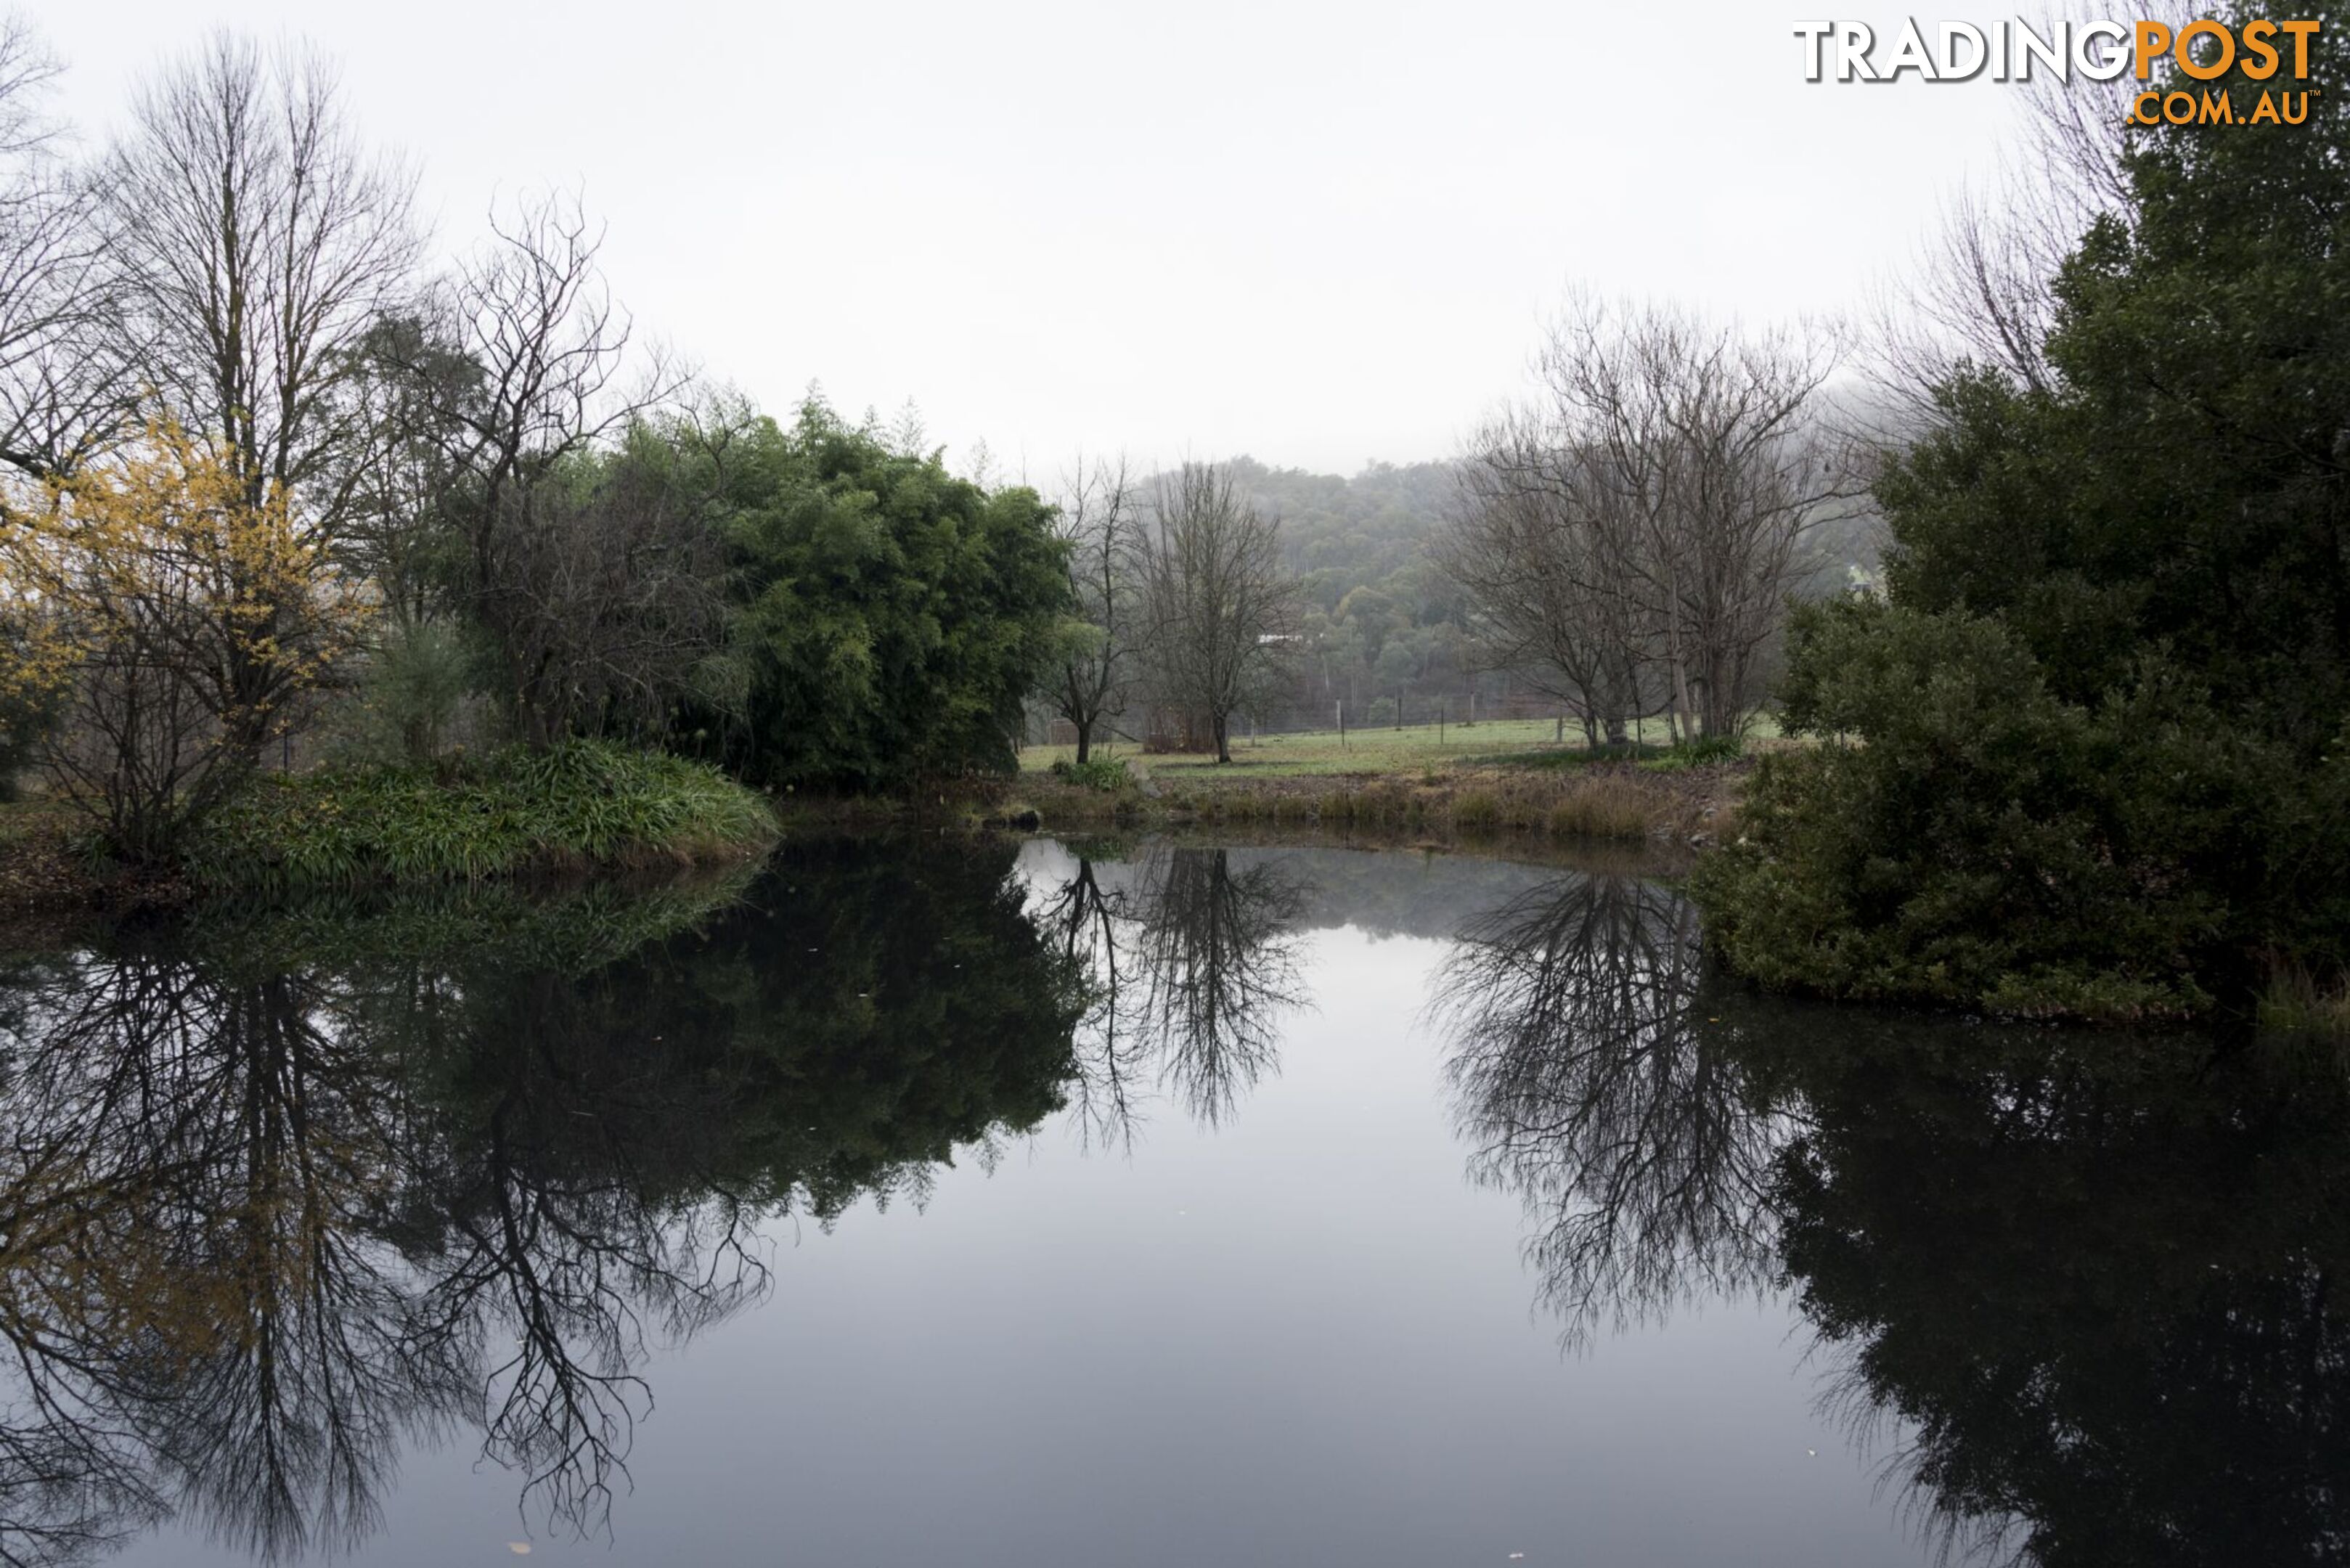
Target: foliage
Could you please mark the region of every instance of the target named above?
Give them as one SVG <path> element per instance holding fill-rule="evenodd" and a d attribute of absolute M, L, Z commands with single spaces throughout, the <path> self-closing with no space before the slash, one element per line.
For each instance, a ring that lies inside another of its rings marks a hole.
<path fill-rule="evenodd" d="M 1659 755 L 1643 761 L 1640 765 L 1653 772 L 1673 773 L 1736 762 L 1743 753 L 1743 742 L 1737 733 L 1703 734 L 1669 746 Z"/>
<path fill-rule="evenodd" d="M 1767 984 L 2111 1015 L 2248 999 L 2260 953 L 2339 970 L 2350 933 L 2339 868 L 2350 861 L 2342 741 L 2350 720 L 2350 475 L 2341 464 L 2338 432 L 2350 426 L 2350 182 L 2344 106 L 2326 94 L 2308 127 L 2160 128 L 2142 133 L 2125 156 L 2128 205 L 2095 224 L 2060 272 L 2044 389 L 1965 369 L 1938 389 L 1941 426 L 1890 462 L 1877 490 L 1889 522 L 1888 612 L 1851 609 L 1810 621 L 1789 678 L 1788 727 L 1829 742 L 1815 756 L 1771 759 L 1748 805 L 1744 843 L 1698 881 L 1731 961 Z M 2340 30 L 2322 34 L 2318 74 L 2340 65 Z M 2260 88 L 2237 72 L 2223 84 L 2250 108 Z"/>
<path fill-rule="evenodd" d="M 2329 1417 L 2350 1395 L 2338 1346 L 2346 1324 L 2334 1282 L 2350 1257 L 2344 1119 L 2350 1107 L 2338 1051 L 2277 1042 L 2218 1053 L 2192 1035 L 2050 1039 L 2045 1032 L 1873 1023 L 1863 1014 L 1811 1015 L 1803 1027 L 1739 1032 L 1732 1048 L 1744 1069 L 1774 1076 L 1798 1131 L 1765 1176 L 1785 1282 L 1819 1334 L 1833 1401 L 1855 1419 L 1899 1420 L 1901 1449 L 1890 1477 L 1947 1539 L 1949 1559 L 2069 1564 L 2191 1565 L 2325 1562 L 2340 1530 L 2333 1478 L 2350 1465 L 2350 1432 Z"/>
<path fill-rule="evenodd" d="M 1735 967 L 1764 983 L 1865 998 L 1916 997 L 2002 1011 L 2118 1017 L 2198 1011 L 2251 933 L 2230 889 L 2256 880 L 2271 855 L 2253 745 L 2211 724 L 2197 693 L 2155 665 L 2093 707 L 2061 701 L 2013 635 L 1996 620 L 1848 602 L 1800 617 L 1786 701 L 1788 722 L 1824 738 L 1815 749 L 1766 757 L 1742 808 L 1740 840 L 1699 867 L 1692 888 L 1708 909 L 1714 936 Z"/>
<path fill-rule="evenodd" d="M 355 886 L 380 881 L 475 880 L 569 867 L 679 863 L 738 857 L 773 841 L 774 818 L 764 799 L 703 764 L 600 742 L 573 741 L 545 750 L 518 747 L 437 767 L 380 767 L 258 777 L 209 821 L 186 851 L 188 869 L 205 887 L 274 889 Z"/>
<path fill-rule="evenodd" d="M 56 713 L 43 757 L 57 784 L 97 823 L 111 850 L 137 862 L 165 859 L 253 765 L 262 746 L 288 732 L 302 700 L 351 649 L 369 615 L 359 587 L 341 577 L 297 520 L 291 493 L 268 487 L 260 500 L 229 461 L 165 420 L 112 461 L 13 497 L 0 544 L 0 613 L 14 630 L 9 660 L 0 668 L 0 703 Z"/>
<path fill-rule="evenodd" d="M 1102 793 L 1116 793 L 1131 787 L 1134 782 L 1126 760 L 1096 758 L 1086 761 L 1064 759 L 1055 761 L 1050 770 L 1053 776 L 1061 781 Z"/>
<path fill-rule="evenodd" d="M 363 699 L 403 760 L 422 764 L 437 757 L 465 701 L 476 687 L 476 659 L 461 627 L 445 621 L 416 620 L 394 626 L 371 651 Z"/>
<path fill-rule="evenodd" d="M 1024 486 L 991 491 L 950 472 L 939 456 L 907 452 L 810 400 L 788 431 L 764 418 L 746 423 L 723 460 L 723 493 L 735 597 L 734 651 L 743 667 L 743 718 L 698 710 L 703 748 L 756 784 L 881 789 L 974 772 L 1012 772 L 1024 701 L 1055 649 L 1069 589 L 1049 507 Z"/>

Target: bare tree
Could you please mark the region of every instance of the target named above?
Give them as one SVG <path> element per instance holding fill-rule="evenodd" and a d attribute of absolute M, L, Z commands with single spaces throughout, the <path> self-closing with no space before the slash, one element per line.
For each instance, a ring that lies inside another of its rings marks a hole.
<path fill-rule="evenodd" d="M 368 153 L 343 116 L 335 70 L 320 55 L 291 45 L 267 54 L 252 42 L 224 31 L 148 81 L 135 99 L 130 131 L 115 148 L 105 174 L 111 284 L 140 350 L 136 369 L 173 421 L 213 449 L 256 509 L 288 501 L 303 545 L 330 547 L 355 512 L 354 496 L 364 479 L 365 406 L 348 394 L 364 371 L 363 344 L 381 317 L 409 298 L 421 242 L 411 219 L 414 176 L 399 159 Z M 252 690 L 235 711 L 263 712 L 267 672 L 255 664 L 237 675 Z M 255 597 L 249 616 L 265 628 L 278 607 Z M 232 739 L 256 752 L 263 737 L 257 730 Z"/>
<path fill-rule="evenodd" d="M 416 337 L 404 348 L 419 394 L 432 403 L 450 483 L 449 518 L 464 561 L 459 570 L 469 608 L 498 649 L 506 698 L 526 739 L 544 745 L 577 728 L 656 720 L 719 644 L 724 626 L 716 545 L 695 502 L 631 465 L 594 461 L 676 399 L 688 379 L 658 356 L 631 374 L 629 321 L 612 299 L 597 262 L 602 236 L 570 196 L 527 197 L 492 220 L 493 242 L 461 267 L 441 300 L 438 335 Z"/>
<path fill-rule="evenodd" d="M 1054 711 L 1075 727 L 1077 763 L 1088 762 L 1094 735 L 1123 715 L 1142 667 L 1142 609 L 1136 570 L 1140 537 L 1139 496 L 1124 459 L 1088 464 L 1081 457 L 1066 481 L 1057 529 L 1068 546 L 1067 571 L 1074 612 L 1086 628 L 1058 659 L 1048 695 Z"/>
<path fill-rule="evenodd" d="M 1833 347 L 1786 331 L 1748 335 L 1665 306 L 1619 310 L 1586 296 L 1555 325 L 1536 360 L 1539 392 L 1533 403 L 1491 426 L 1464 462 L 1469 504 L 1440 555 L 1502 637 L 1604 712 L 1640 701 L 1644 671 L 1653 667 L 1676 736 L 1735 734 L 1762 697 L 1767 655 L 1781 628 L 1803 538 L 1813 525 L 1846 511 L 1857 489 L 1818 421 L 1818 395 L 1835 362 Z"/>
<path fill-rule="evenodd" d="M 1939 229 L 1894 286 L 1879 291 L 1863 368 L 1876 395 L 1861 431 L 1881 444 L 1937 418 L 1933 392 L 1964 363 L 1997 373 L 2025 388 L 2045 390 L 2053 380 L 2043 347 L 2058 309 L 2054 285 L 2059 269 L 2096 218 L 2126 214 L 2129 192 L 2126 161 L 2131 101 L 2145 86 L 2130 72 L 2105 83 L 2071 81 L 2042 69 L 2022 86 L 2025 133 L 1983 187 L 1963 188 L 1951 196 Z M 2134 14 L 2177 29 L 2199 12 L 2183 0 L 2153 0 Z M 2052 38 L 2060 24 L 2094 14 L 2076 4 L 2044 15 L 2034 30 Z"/>
<path fill-rule="evenodd" d="M 342 521 L 352 473 L 344 460 L 362 433 L 344 388 L 361 372 L 360 345 L 384 314 L 410 298 L 421 242 L 411 216 L 415 176 L 400 159 L 365 151 L 343 113 L 336 69 L 321 55 L 292 45 L 266 54 L 252 41 L 224 32 L 148 81 L 134 100 L 131 128 L 111 157 L 107 195 L 115 224 L 111 239 L 129 311 L 150 331 L 142 370 L 175 416 L 192 431 L 219 441 L 258 505 L 272 488 L 299 493 L 311 526 L 329 535 Z"/>
<path fill-rule="evenodd" d="M 1140 553 L 1155 698 L 1200 715 L 1212 735 L 1218 763 L 1230 763 L 1230 720 L 1248 703 L 1263 698 L 1286 663 L 1295 635 L 1295 586 L 1284 574 L 1278 546 L 1278 519 L 1266 517 L 1239 495 L 1230 470 L 1210 463 L 1189 462 L 1159 479 Z"/>
<path fill-rule="evenodd" d="M 1511 670 L 1534 690 L 1565 702 L 1578 716 L 1587 746 L 1625 744 L 1630 722 L 1648 715 L 1640 678 L 1649 652 L 1630 597 L 1622 592 L 1610 553 L 1623 535 L 1594 514 L 1608 497 L 1583 482 L 1573 455 L 1555 450 L 1540 421 L 1523 410 L 1507 410 L 1474 433 L 1454 471 L 1457 493 L 1449 528 L 1431 545 L 1438 565 L 1470 597 L 1486 666 Z"/>
<path fill-rule="evenodd" d="M 57 125 L 45 114 L 43 100 L 58 67 L 21 16 L 0 17 L 0 465 L 42 480 L 68 476 L 126 425 L 139 379 L 127 369 L 134 343 L 109 283 L 107 234 L 98 183 L 57 153 Z"/>

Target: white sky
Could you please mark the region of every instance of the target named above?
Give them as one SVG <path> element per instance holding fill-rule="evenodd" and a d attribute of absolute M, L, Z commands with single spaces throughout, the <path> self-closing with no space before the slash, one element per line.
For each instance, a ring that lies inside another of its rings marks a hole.
<path fill-rule="evenodd" d="M 93 141 L 119 117 L 133 78 L 214 25 L 310 38 L 341 58 L 354 118 L 421 164 L 425 212 L 444 247 L 470 243 L 494 192 L 577 183 L 609 228 L 606 271 L 639 323 L 780 412 L 814 379 L 848 413 L 914 400 L 958 460 L 983 437 L 1002 472 L 1050 479 L 1075 452 L 1124 449 L 1143 461 L 1238 453 L 1324 471 L 1443 455 L 1484 407 L 1518 389 L 1538 324 L 1573 283 L 1762 318 L 1847 308 L 1910 257 L 1956 185 L 1991 168 L 2020 89 L 1993 83 L 1806 84 L 1794 19 L 1835 14 L 1898 30 L 1903 12 L 1705 3 L 1234 4 L 917 4 L 429 0 L 358 5 L 275 0 L 33 0 L 32 16 L 69 67 L 62 105 Z M 1918 12 L 1988 22 L 2008 10 Z"/>

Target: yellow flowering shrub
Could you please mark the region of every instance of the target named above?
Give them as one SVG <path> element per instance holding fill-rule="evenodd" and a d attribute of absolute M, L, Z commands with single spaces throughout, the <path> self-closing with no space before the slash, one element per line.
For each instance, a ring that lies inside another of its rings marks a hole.
<path fill-rule="evenodd" d="M 105 462 L 66 480 L 18 486 L 0 510 L 0 708 L 50 717 L 42 759 L 54 784 L 91 813 L 117 851 L 138 860 L 168 857 L 189 825 L 213 807 L 301 717 L 302 701 L 351 649 L 368 615 L 368 598 L 303 528 L 293 497 L 281 488 L 251 482 L 176 425 L 160 420 L 138 441 Z"/>

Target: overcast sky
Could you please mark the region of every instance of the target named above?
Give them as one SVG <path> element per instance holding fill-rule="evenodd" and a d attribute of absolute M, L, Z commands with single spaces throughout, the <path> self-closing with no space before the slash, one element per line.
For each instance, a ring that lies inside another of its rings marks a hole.
<path fill-rule="evenodd" d="M 118 119 L 133 79 L 215 25 L 313 40 L 338 57 L 359 126 L 420 163 L 425 212 L 444 248 L 471 243 L 498 190 L 577 183 L 609 228 L 606 270 L 639 323 L 777 410 L 815 379 L 848 412 L 914 401 L 959 461 L 983 438 L 1003 470 L 1048 480 L 1075 452 L 1123 449 L 1144 460 L 1237 454 L 1334 472 L 1445 454 L 1480 410 L 1519 386 L 1538 325 L 1573 283 L 1762 318 L 1849 307 L 1912 254 L 1952 189 L 1993 166 L 2018 90 L 1993 83 L 1806 84 L 1793 12 L 1742 0 L 1669 5 L 1542 4 L 864 4 L 434 0 L 359 5 L 305 0 L 36 0 L 31 14 L 69 67 L 63 104 L 92 142 Z M 1837 10 L 1897 29 L 1902 12 Z"/>

